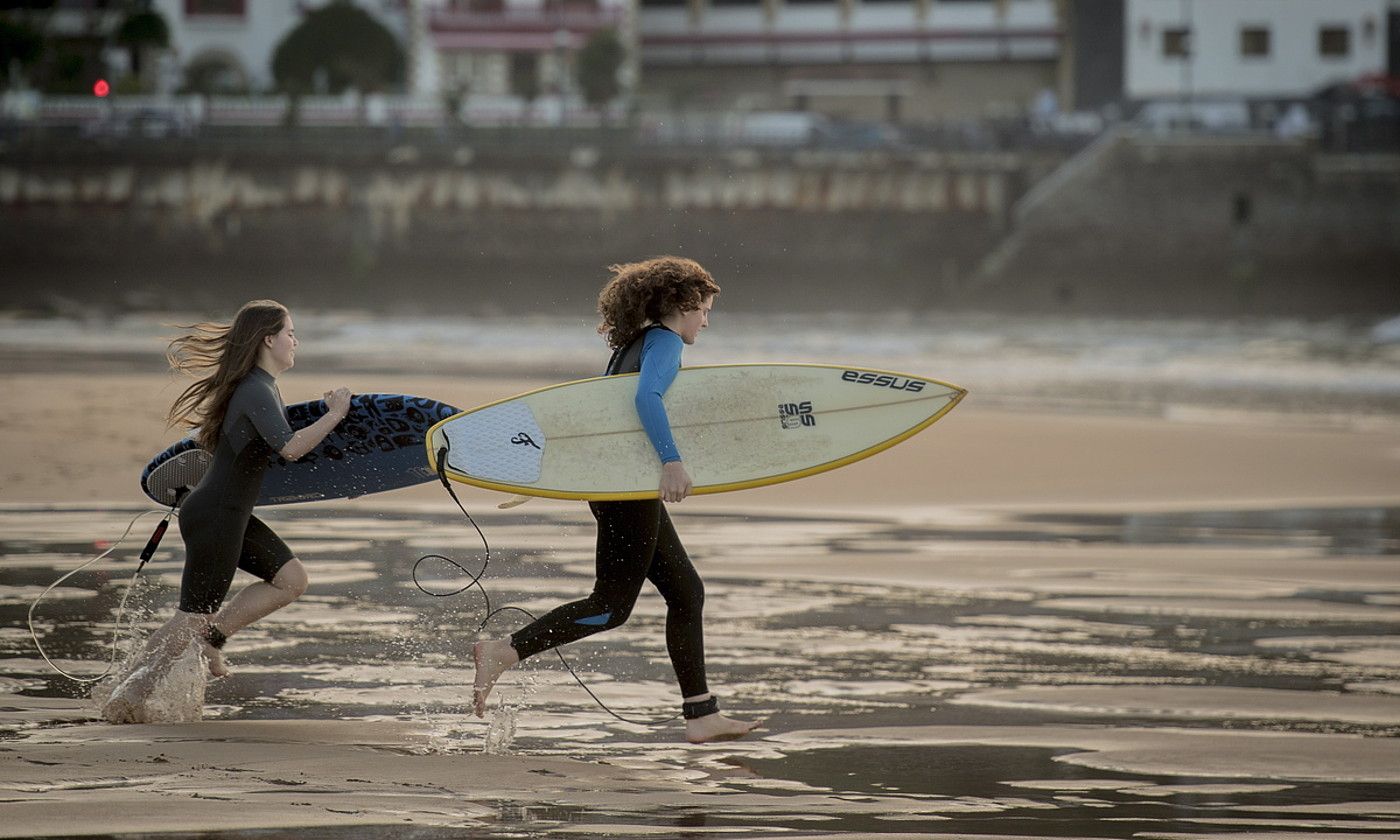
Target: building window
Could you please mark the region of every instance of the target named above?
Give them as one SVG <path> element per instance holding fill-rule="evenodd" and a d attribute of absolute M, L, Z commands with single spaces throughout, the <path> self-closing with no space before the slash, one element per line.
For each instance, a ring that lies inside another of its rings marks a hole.
<path fill-rule="evenodd" d="M 1270 55 L 1271 45 L 1271 33 L 1268 28 L 1260 27 L 1245 27 L 1240 30 L 1240 56 L 1247 58 L 1266 58 Z"/>
<path fill-rule="evenodd" d="M 1164 58 L 1187 58 L 1190 54 L 1190 30 L 1183 28 L 1163 29 L 1162 36 L 1162 46 Z"/>
<path fill-rule="evenodd" d="M 184 11 L 187 16 L 214 15 L 241 17 L 245 15 L 245 0 L 184 0 Z"/>
<path fill-rule="evenodd" d="M 1319 54 L 1324 57 L 1333 58 L 1346 58 L 1350 52 L 1350 33 L 1349 28 L 1342 26 L 1328 26 L 1319 29 Z"/>

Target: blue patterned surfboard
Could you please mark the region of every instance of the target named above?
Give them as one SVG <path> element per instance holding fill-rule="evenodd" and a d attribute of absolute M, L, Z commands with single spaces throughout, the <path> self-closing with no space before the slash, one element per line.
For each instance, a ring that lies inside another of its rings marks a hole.
<path fill-rule="evenodd" d="M 353 397 L 349 414 L 317 448 L 293 463 L 273 455 L 257 505 L 266 505 L 354 497 L 418 484 L 436 478 L 427 460 L 424 442 L 428 428 L 460 411 L 456 408 L 429 398 L 391 394 L 361 394 Z M 192 437 L 184 438 L 154 457 L 141 474 L 141 486 L 146 495 L 161 505 L 172 505 L 201 479 L 212 456 L 199 449 Z M 308 426 L 327 413 L 324 401 L 318 400 L 287 406 L 289 425 L 295 430 Z"/>

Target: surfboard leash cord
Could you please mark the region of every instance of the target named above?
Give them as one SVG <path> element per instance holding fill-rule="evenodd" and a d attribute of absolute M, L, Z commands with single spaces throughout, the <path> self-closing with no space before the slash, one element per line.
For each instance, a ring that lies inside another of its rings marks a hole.
<path fill-rule="evenodd" d="M 34 644 L 44 661 L 56 672 L 70 680 L 83 684 L 96 683 L 105 678 L 116 665 L 120 637 L 122 616 L 129 598 L 144 567 L 153 555 L 178 507 L 178 500 L 168 511 L 161 509 L 148 509 L 137 514 L 128 524 L 121 536 L 104 551 L 61 576 L 46 588 L 32 603 L 28 611 L 28 628 Z M 53 661 L 44 649 L 34 626 L 35 613 L 39 605 L 48 594 L 73 576 L 109 556 L 125 541 L 139 520 L 153 514 L 164 514 L 141 554 L 139 563 L 119 603 L 113 625 L 110 657 L 106 668 L 95 677 L 83 677 L 67 672 Z"/>
<path fill-rule="evenodd" d="M 485 615 L 475 631 L 479 633 L 499 614 L 510 611 L 520 612 L 532 621 L 538 620 L 537 616 L 523 608 L 510 605 L 492 609 L 489 594 L 481 582 L 489 567 L 491 556 L 489 542 L 481 528 L 462 503 L 453 489 L 445 473 L 448 450 L 445 446 L 438 450 L 436 462 L 438 478 L 456 505 L 479 535 L 484 547 L 484 555 L 480 572 L 474 574 L 453 559 L 442 554 L 432 553 L 420 556 L 414 565 L 411 572 L 414 584 L 421 592 L 434 597 L 452 597 L 473 588 L 479 591 L 484 601 Z M 450 592 L 435 592 L 425 587 L 418 579 L 418 568 L 423 562 L 434 559 L 443 561 L 458 569 L 469 579 L 466 584 Z M 650 726 L 659 726 L 683 717 L 680 713 L 659 720 L 643 720 L 627 718 L 614 711 L 595 693 L 575 670 L 559 648 L 553 648 L 554 652 L 563 666 L 578 684 L 600 708 L 619 721 L 635 725 Z"/>

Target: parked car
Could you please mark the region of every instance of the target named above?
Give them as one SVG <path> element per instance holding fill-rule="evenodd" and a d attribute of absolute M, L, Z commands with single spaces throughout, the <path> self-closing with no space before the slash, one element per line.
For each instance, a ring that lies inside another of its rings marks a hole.
<path fill-rule="evenodd" d="M 1334 151 L 1356 151 L 1394 152 L 1400 149 L 1400 79 L 1373 75 L 1319 89 L 1312 98 L 1312 108 L 1320 121 L 1322 147 Z"/>
<path fill-rule="evenodd" d="M 1149 130 L 1159 133 L 1179 131 L 1218 133 L 1242 132 L 1250 130 L 1252 126 L 1248 103 L 1242 100 L 1160 100 L 1146 103 L 1137 114 L 1136 123 Z"/>
<path fill-rule="evenodd" d="M 82 136 L 93 139 L 109 139 L 132 138 L 161 139 L 193 136 L 194 130 L 193 122 L 181 112 L 173 109 L 141 108 L 129 111 L 111 111 L 98 119 L 84 124 L 81 128 Z"/>
<path fill-rule="evenodd" d="M 845 151 L 899 150 L 906 146 L 904 138 L 896 126 L 884 122 L 861 120 L 829 120 L 816 127 L 813 144 L 822 149 Z"/>
<path fill-rule="evenodd" d="M 740 115 L 731 127 L 730 142 L 737 145 L 793 148 L 811 145 L 828 122 L 824 116 L 806 112 L 776 112 L 753 112 Z"/>

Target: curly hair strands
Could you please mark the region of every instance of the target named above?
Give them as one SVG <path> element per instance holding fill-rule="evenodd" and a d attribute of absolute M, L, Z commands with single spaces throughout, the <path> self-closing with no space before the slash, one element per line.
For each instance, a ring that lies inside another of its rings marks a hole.
<path fill-rule="evenodd" d="M 602 319 L 596 330 L 605 337 L 609 346 L 614 349 L 628 345 L 648 322 L 659 322 L 670 314 L 698 309 L 705 299 L 720 292 L 720 288 L 706 270 L 693 260 L 671 256 L 663 256 L 640 262 L 609 266 L 612 277 L 605 285 L 598 298 L 598 311 Z"/>
<path fill-rule="evenodd" d="M 239 382 L 250 373 L 257 360 L 264 338 L 278 334 L 285 324 L 289 312 L 282 304 L 271 300 L 256 300 L 245 303 L 230 325 L 205 322 L 178 326 L 188 332 L 170 341 L 166 354 L 170 367 L 178 372 L 194 375 L 198 378 L 176 398 L 167 416 L 168 428 L 178 425 L 197 429 L 196 440 L 201 448 L 212 452 L 218 443 L 232 393 Z"/>

